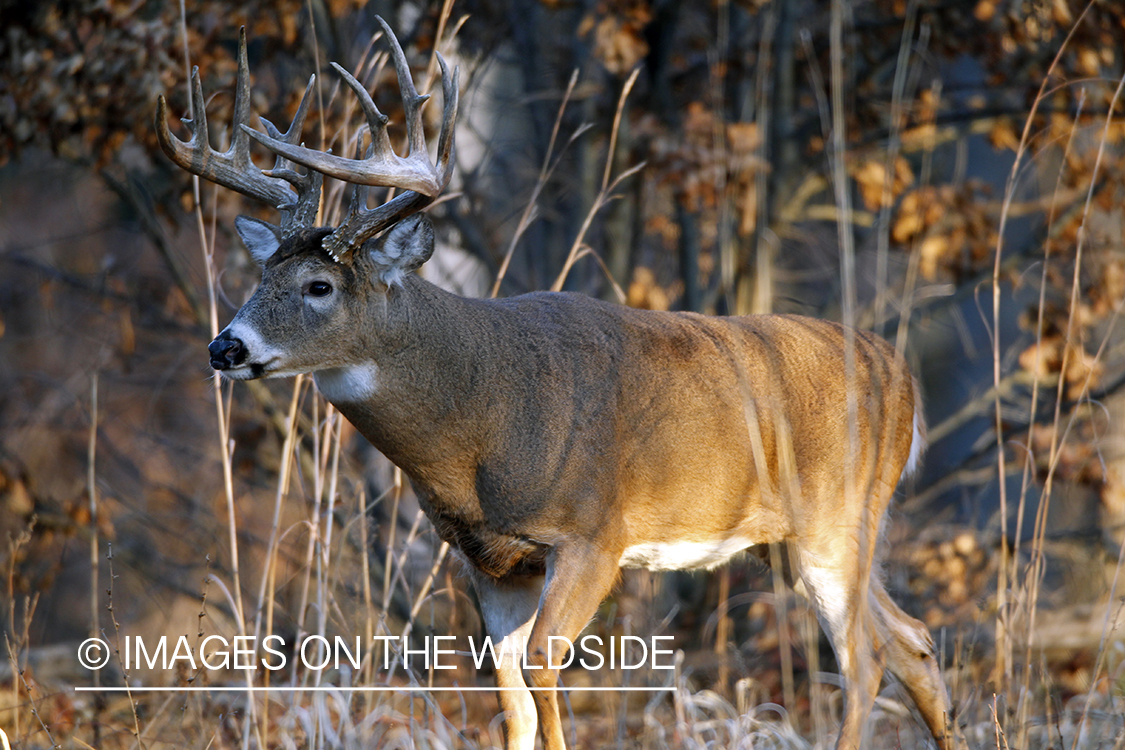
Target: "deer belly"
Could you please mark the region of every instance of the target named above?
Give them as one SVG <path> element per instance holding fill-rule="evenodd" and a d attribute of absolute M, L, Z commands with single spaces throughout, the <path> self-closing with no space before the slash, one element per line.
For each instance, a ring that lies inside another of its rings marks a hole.
<path fill-rule="evenodd" d="M 548 548 L 527 538 L 495 531 L 482 521 L 469 520 L 435 507 L 424 501 L 423 508 L 439 536 L 457 550 L 461 556 L 484 574 L 497 579 L 510 575 L 538 575 L 543 573 Z"/>
<path fill-rule="evenodd" d="M 732 536 L 699 541 L 683 541 L 645 542 L 632 545 L 626 548 L 619 561 L 619 566 L 627 568 L 642 568 L 659 571 L 666 570 L 711 569 L 726 562 L 729 558 L 755 544 L 755 540 L 739 536 Z"/>

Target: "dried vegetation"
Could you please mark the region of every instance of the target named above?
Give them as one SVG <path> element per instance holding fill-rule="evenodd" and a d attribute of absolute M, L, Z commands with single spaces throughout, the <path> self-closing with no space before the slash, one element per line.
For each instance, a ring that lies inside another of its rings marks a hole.
<path fill-rule="evenodd" d="M 342 635 L 480 633 L 470 596 L 397 475 L 302 381 L 231 388 L 209 380 L 203 345 L 255 281 L 255 268 L 229 234 L 234 214 L 267 211 L 190 181 L 159 155 L 150 119 L 158 93 L 187 112 L 187 61 L 199 66 L 213 130 L 230 121 L 238 25 L 248 26 L 256 112 L 287 123 L 309 73 L 333 59 L 364 72 L 382 110 L 401 121 L 394 88 L 372 41 L 374 12 L 390 17 L 421 72 L 435 46 L 461 62 L 465 115 L 456 198 L 434 209 L 443 240 L 506 295 L 560 284 L 642 307 L 728 313 L 771 309 L 850 319 L 896 340 L 912 358 L 926 394 L 932 452 L 890 523 L 885 568 L 892 591 L 937 633 L 957 709 L 959 747 L 1118 748 L 1125 740 L 1120 621 L 1125 530 L 1125 355 L 1118 318 L 1125 295 L 1125 9 L 1115 2 L 1020 0 L 932 3 L 910 0 L 679 3 L 648 0 L 417 3 L 332 1 L 230 2 L 0 1 L 0 519 L 7 664 L 0 693 L 0 727 L 23 746 L 166 747 L 487 747 L 501 744 L 494 703 L 488 694 L 304 692 L 265 695 L 74 693 L 95 678 L 75 665 L 76 643 L 94 632 L 116 645 L 125 636 L 241 634 Z M 830 655 L 805 605 L 748 562 L 711 574 L 629 575 L 593 627 L 597 633 L 673 633 L 683 656 L 665 695 L 571 697 L 578 747 L 829 747 L 840 702 Z M 365 663 L 358 672 L 276 674 L 269 683 L 303 688 L 357 685 L 491 684 L 471 668 L 438 675 Z M 322 76 L 308 142 L 344 148 L 358 121 L 331 76 Z M 243 673 L 121 670 L 116 661 L 98 677 L 110 685 L 246 686 Z M 888 686 L 875 720 L 879 748 L 920 744 L 904 698 Z M 842 23 L 842 69 L 833 68 L 833 10 Z M 343 191 L 329 185 L 326 208 L 339 208 Z"/>

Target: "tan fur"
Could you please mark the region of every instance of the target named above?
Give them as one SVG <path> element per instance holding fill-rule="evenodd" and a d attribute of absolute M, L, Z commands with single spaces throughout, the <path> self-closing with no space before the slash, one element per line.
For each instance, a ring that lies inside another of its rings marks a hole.
<path fill-rule="evenodd" d="M 614 584 L 621 564 L 662 568 L 714 565 L 745 547 L 779 541 L 794 548 L 799 582 L 816 607 L 836 649 L 849 696 L 838 747 L 857 747 L 885 665 L 901 678 L 942 746 L 949 705 L 927 632 L 889 599 L 872 567 L 881 521 L 909 458 L 921 453 L 914 379 L 890 345 L 877 337 L 816 319 L 778 315 L 725 318 L 634 310 L 574 294 L 540 293 L 491 302 L 449 295 L 411 273 L 393 287 L 371 279 L 359 258 L 354 266 L 339 266 L 319 249 L 317 232 L 284 243 L 267 265 L 262 285 L 227 331 L 242 332 L 270 353 L 271 362 L 255 370 L 252 350 L 245 364 L 227 371 L 235 378 L 305 371 L 322 374 L 337 408 L 377 447 L 408 474 L 435 529 L 470 564 L 488 623 L 529 623 L 528 663 L 541 663 L 551 634 L 576 639 Z M 555 693 L 532 693 L 531 700 L 502 692 L 510 728 L 508 747 L 530 747 L 535 725 L 550 750 L 564 747 Z M 334 298 L 309 300 L 299 293 L 317 279 L 334 285 Z M 530 688 L 555 685 L 554 671 L 529 669 Z M 510 669 L 499 677 L 508 687 L 523 677 Z M 433 238 L 409 226 L 403 234 Z M 539 720 L 526 714 L 533 703 Z"/>
<path fill-rule="evenodd" d="M 231 149 L 219 154 L 210 147 L 198 74 L 187 143 L 170 134 L 163 97 L 156 113 L 161 148 L 182 168 L 282 209 L 281 227 L 242 217 L 235 226 L 265 273 L 258 291 L 210 346 L 212 365 L 236 380 L 311 372 L 323 391 L 362 434 L 409 475 L 432 524 L 469 564 L 490 634 L 507 648 L 528 637 L 527 662 L 544 667 L 550 635 L 576 639 L 615 582 L 621 564 L 659 568 L 713 566 L 742 548 L 781 541 L 794 551 L 796 587 L 811 598 L 834 644 L 848 695 L 837 748 L 858 748 L 885 666 L 902 680 L 941 747 L 949 747 L 947 696 L 926 629 L 891 602 L 872 566 L 882 518 L 906 466 L 917 464 L 925 434 L 913 378 L 886 341 L 827 322 L 792 316 L 723 318 L 632 310 L 578 295 L 542 293 L 495 301 L 468 300 L 445 293 L 411 273 L 433 253 L 433 230 L 419 212 L 445 187 L 453 169 L 458 80 L 438 54 L 444 101 L 436 164 L 428 161 L 420 105 L 403 50 L 380 18 L 399 79 L 410 148 L 405 158 L 392 152 L 384 118 L 356 78 L 336 68 L 359 97 L 372 138 L 369 158 L 351 160 L 299 147 L 312 82 L 287 133 L 249 131 L 249 75 L 244 34 L 240 41 Z M 501 687 L 533 689 L 500 692 L 508 749 L 534 748 L 536 728 L 547 750 L 565 748 L 555 691 L 557 672 L 546 667 L 522 672 L 509 665 L 496 673 Z M 372 210 L 361 196 L 339 228 L 310 228 L 320 203 L 322 173 L 355 183 L 400 188 L 395 198 Z M 291 179 L 258 170 L 248 156 L 251 138 L 278 154 L 277 167 Z"/>

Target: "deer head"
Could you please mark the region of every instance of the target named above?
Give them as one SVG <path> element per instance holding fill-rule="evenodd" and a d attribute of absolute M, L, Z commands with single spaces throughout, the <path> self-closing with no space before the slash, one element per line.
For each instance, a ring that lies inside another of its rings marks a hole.
<path fill-rule="evenodd" d="M 444 104 L 436 164 L 429 160 L 422 120 L 422 106 L 429 97 L 417 93 L 402 47 L 382 18 L 377 18 L 391 47 L 406 116 L 408 154 L 395 154 L 387 130 L 388 118 L 379 111 L 365 87 L 335 62 L 332 66 L 357 96 L 367 121 L 370 140 L 364 158 L 347 159 L 298 145 L 316 77 L 311 78 L 290 128 L 284 133 L 263 117 L 264 134 L 249 127 L 249 76 L 244 29 L 240 32 L 232 143 L 223 154 L 211 148 L 198 69 L 192 71 L 192 117 L 183 121 L 192 134 L 187 142 L 170 133 L 166 100 L 160 96 L 155 120 L 159 141 L 166 154 L 181 168 L 277 208 L 283 217 L 279 226 L 242 215 L 235 221 L 238 234 L 263 271 L 263 283 L 226 329 L 209 346 L 212 366 L 233 379 L 286 376 L 343 366 L 354 351 L 318 344 L 353 325 L 372 305 L 371 295 L 384 294 L 427 260 L 433 249 L 433 229 L 421 212 L 444 189 L 454 166 L 454 129 L 458 104 L 458 71 L 451 73 L 439 53 Z M 353 184 L 349 213 L 337 228 L 315 228 L 324 174 Z M 277 154 L 274 168 L 260 171 L 249 158 L 251 138 Z M 405 191 L 376 208 L 367 208 L 367 186 L 391 187 Z"/>

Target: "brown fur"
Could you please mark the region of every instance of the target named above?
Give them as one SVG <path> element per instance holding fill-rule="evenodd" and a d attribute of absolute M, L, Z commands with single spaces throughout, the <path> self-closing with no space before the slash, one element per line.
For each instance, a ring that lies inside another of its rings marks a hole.
<path fill-rule="evenodd" d="M 372 361 L 376 387 L 361 398 L 336 397 L 335 405 L 370 441 L 408 474 L 435 529 L 469 563 L 493 639 L 529 633 L 528 661 L 541 664 L 550 634 L 575 639 L 611 588 L 622 560 L 657 567 L 677 567 L 681 551 L 782 542 L 794 549 L 798 582 L 817 607 L 836 649 L 849 695 L 838 747 L 857 747 L 885 665 L 903 680 L 940 745 L 947 746 L 948 700 L 925 628 L 892 603 L 872 567 L 880 524 L 911 451 L 915 428 L 915 383 L 901 357 L 881 338 L 820 320 L 782 315 L 729 318 L 629 309 L 575 294 L 538 293 L 494 302 L 459 298 L 407 273 L 398 287 L 373 281 L 365 255 L 342 267 L 318 249 L 319 232 L 287 240 L 267 264 L 262 286 L 234 320 L 285 356 L 259 369 L 314 372 Z M 555 693 L 501 693 L 510 748 L 532 746 L 536 724 L 548 749 L 564 747 Z M 554 670 L 500 671 L 501 685 L 553 686 Z M 301 295 L 312 279 L 330 282 L 338 296 L 315 301 Z M 428 257 L 429 247 L 416 247 L 407 256 Z M 410 225 L 401 237 L 427 237 Z"/>

